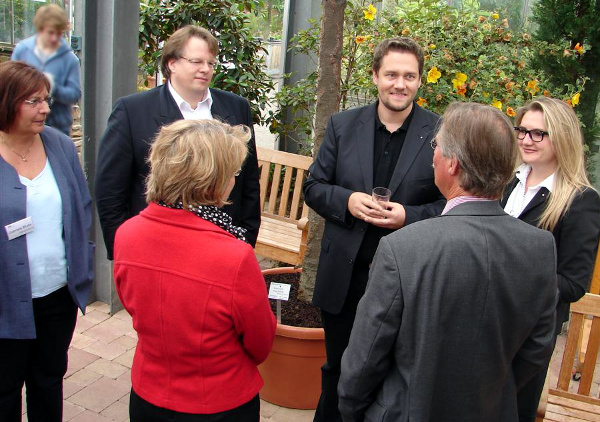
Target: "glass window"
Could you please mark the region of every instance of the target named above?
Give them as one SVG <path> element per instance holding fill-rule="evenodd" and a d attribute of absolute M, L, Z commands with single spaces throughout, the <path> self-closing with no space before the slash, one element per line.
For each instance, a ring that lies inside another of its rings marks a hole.
<path fill-rule="evenodd" d="M 33 18 L 38 8 L 49 3 L 54 3 L 64 7 L 65 5 L 65 0 L 10 0 L 2 1 L 0 8 L 0 43 L 15 44 L 35 33 L 35 28 L 33 24 Z"/>

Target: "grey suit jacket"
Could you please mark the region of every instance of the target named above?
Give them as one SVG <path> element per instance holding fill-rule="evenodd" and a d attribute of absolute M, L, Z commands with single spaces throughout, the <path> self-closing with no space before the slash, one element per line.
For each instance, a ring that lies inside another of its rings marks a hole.
<path fill-rule="evenodd" d="M 552 235 L 509 216 L 496 201 L 460 204 L 444 216 L 413 224 L 382 239 L 373 264 L 366 292 L 359 305 L 349 345 L 342 358 L 342 373 L 339 385 L 340 409 L 344 421 L 419 421 L 470 422 L 517 421 L 516 396 L 518 389 L 540 369 L 552 353 L 557 288 L 556 279 L 556 254 Z"/>

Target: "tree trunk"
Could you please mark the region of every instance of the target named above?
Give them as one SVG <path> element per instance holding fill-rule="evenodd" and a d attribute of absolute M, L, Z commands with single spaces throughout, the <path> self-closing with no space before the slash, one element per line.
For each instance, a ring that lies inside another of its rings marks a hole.
<path fill-rule="evenodd" d="M 347 0 L 322 0 L 322 13 L 317 90 L 317 99 L 315 115 L 315 126 L 313 154 L 313 160 L 317 155 L 324 137 L 329 117 L 339 110 L 341 69 L 341 58 L 343 50 L 343 36 L 344 14 Z M 303 270 L 300 283 L 300 297 L 306 301 L 311 301 L 313 293 L 320 251 L 320 245 L 325 221 L 311 209 L 309 213 L 309 228 L 307 248 L 303 263 Z"/>

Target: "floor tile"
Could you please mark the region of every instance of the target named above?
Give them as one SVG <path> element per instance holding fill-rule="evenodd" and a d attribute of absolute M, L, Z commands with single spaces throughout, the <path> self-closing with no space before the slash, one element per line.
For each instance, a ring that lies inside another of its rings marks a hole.
<path fill-rule="evenodd" d="M 130 387 L 127 383 L 116 381 L 107 377 L 103 377 L 89 385 L 69 398 L 69 401 L 94 412 L 98 413 L 107 408 L 130 391 Z"/>

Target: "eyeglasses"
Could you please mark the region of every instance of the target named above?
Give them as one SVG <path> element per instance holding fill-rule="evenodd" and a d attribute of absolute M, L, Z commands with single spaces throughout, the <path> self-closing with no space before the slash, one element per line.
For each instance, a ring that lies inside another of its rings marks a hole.
<path fill-rule="evenodd" d="M 522 127 L 515 126 L 514 129 L 517 133 L 517 138 L 520 140 L 524 140 L 527 134 L 529 134 L 531 140 L 535 142 L 539 142 L 543 141 L 545 136 L 550 134 L 548 132 L 537 129 L 528 130 Z"/>
<path fill-rule="evenodd" d="M 49 96 L 45 98 L 37 98 L 25 100 L 22 101 L 27 104 L 33 108 L 35 108 L 39 106 L 44 102 L 46 102 L 49 107 L 51 106 L 53 102 L 53 98 Z"/>
<path fill-rule="evenodd" d="M 191 64 L 195 66 L 202 66 L 207 65 L 209 68 L 214 69 L 214 67 L 219 63 L 216 61 L 205 61 L 207 60 L 189 58 L 182 56 L 179 57 L 187 61 Z"/>
<path fill-rule="evenodd" d="M 435 137 L 430 140 L 430 145 L 433 150 L 435 150 L 438 145 L 436 138 Z"/>

